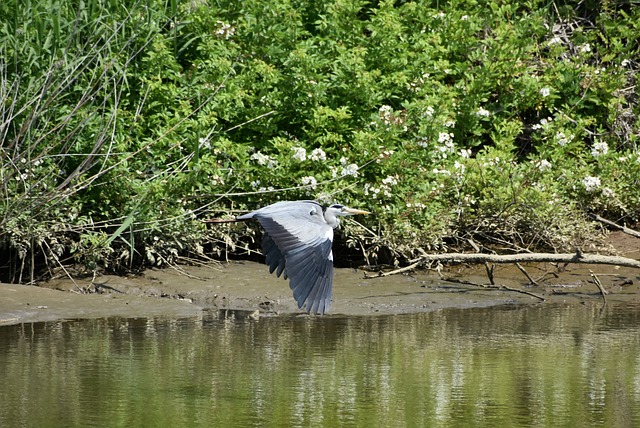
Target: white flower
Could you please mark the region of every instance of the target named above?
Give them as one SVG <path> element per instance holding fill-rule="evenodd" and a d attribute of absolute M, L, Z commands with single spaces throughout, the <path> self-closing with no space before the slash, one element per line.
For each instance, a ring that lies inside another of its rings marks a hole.
<path fill-rule="evenodd" d="M 463 21 L 465 21 L 469 20 L 469 16 L 468 15 L 464 15 L 459 18 Z"/>
<path fill-rule="evenodd" d="M 317 186 L 317 181 L 315 177 L 311 176 L 306 176 L 301 178 L 302 185 L 312 187 L 310 188 L 315 189 Z"/>
<path fill-rule="evenodd" d="M 602 189 L 602 195 L 607 198 L 611 198 L 615 197 L 615 192 L 611 189 L 607 187 L 603 188 Z"/>
<path fill-rule="evenodd" d="M 557 132 L 555 137 L 557 142 L 560 146 L 565 146 L 570 140 L 570 138 L 566 137 L 564 133 L 562 132 Z"/>
<path fill-rule="evenodd" d="M 579 47 L 579 52 L 582 53 L 587 53 L 591 51 L 591 48 L 589 43 L 585 43 Z"/>
<path fill-rule="evenodd" d="M 440 19 L 445 17 L 446 16 L 444 12 L 440 12 L 432 16 L 435 18 L 440 18 Z"/>
<path fill-rule="evenodd" d="M 598 142 L 595 142 L 591 150 L 592 156 L 596 157 L 607 154 L 609 149 L 608 145 L 606 142 L 600 141 L 596 141 Z"/>
<path fill-rule="evenodd" d="M 537 162 L 536 161 L 536 166 L 542 171 L 549 169 L 553 166 L 552 165 L 548 160 L 544 159 Z"/>
<path fill-rule="evenodd" d="M 470 158 L 472 153 L 470 149 L 461 149 L 459 153 L 459 156 L 462 158 Z"/>
<path fill-rule="evenodd" d="M 397 179 L 393 176 L 387 176 L 386 178 L 382 180 L 382 183 L 386 185 L 397 185 Z"/>
<path fill-rule="evenodd" d="M 428 106 L 424 114 L 429 117 L 432 117 L 435 112 L 435 111 L 432 106 Z"/>
<path fill-rule="evenodd" d="M 379 116 L 382 121 L 385 125 L 387 125 L 391 124 L 392 120 L 392 110 L 391 106 L 387 105 L 384 105 L 379 108 Z"/>
<path fill-rule="evenodd" d="M 278 161 L 270 158 L 267 164 L 268 168 L 274 169 L 273 168 L 277 167 L 278 163 Z"/>
<path fill-rule="evenodd" d="M 234 35 L 236 30 L 230 25 L 222 21 L 217 21 L 218 26 L 219 26 L 215 33 L 217 35 L 222 36 L 226 39 L 230 39 L 229 38 Z"/>
<path fill-rule="evenodd" d="M 601 184 L 601 181 L 599 177 L 587 176 L 583 178 L 582 183 L 584 186 L 586 191 L 589 192 L 593 192 L 599 188 Z"/>
<path fill-rule="evenodd" d="M 428 147 L 428 139 L 425 137 L 419 137 L 417 141 L 417 144 L 421 147 L 425 148 Z"/>
<path fill-rule="evenodd" d="M 490 111 L 482 107 L 481 107 L 477 109 L 476 115 L 482 117 L 487 117 L 491 115 Z"/>
<path fill-rule="evenodd" d="M 367 196 L 372 196 L 373 199 L 376 199 L 381 190 L 382 189 L 371 186 L 369 183 L 366 183 L 364 187 L 364 194 Z"/>
<path fill-rule="evenodd" d="M 553 119 L 550 117 L 545 118 L 541 119 L 539 123 L 532 126 L 532 129 L 536 130 L 545 128 L 546 127 L 551 123 Z"/>
<path fill-rule="evenodd" d="M 465 165 L 457 161 L 455 161 L 454 164 L 454 169 L 461 172 L 462 173 L 464 173 L 465 169 Z"/>
<path fill-rule="evenodd" d="M 251 154 L 250 160 L 254 160 L 260 165 L 266 165 L 270 168 L 275 168 L 278 164 L 278 162 L 267 155 L 265 155 L 258 151 L 252 155 Z"/>
<path fill-rule="evenodd" d="M 453 134 L 451 133 L 441 132 L 439 133 L 438 142 L 447 145 L 447 143 L 451 142 L 453 137 Z"/>
<path fill-rule="evenodd" d="M 449 120 L 444 123 L 444 127 L 451 128 L 455 126 L 455 121 L 453 120 Z"/>
<path fill-rule="evenodd" d="M 358 167 L 357 165 L 352 163 L 352 164 L 347 165 L 342 169 L 341 176 L 346 176 L 348 175 L 356 177 L 358 174 Z"/>
<path fill-rule="evenodd" d="M 306 149 L 302 147 L 296 147 L 292 148 L 293 152 L 294 150 L 293 159 L 299 162 L 301 162 L 305 161 L 307 156 L 306 151 Z"/>
<path fill-rule="evenodd" d="M 433 175 L 434 174 L 451 175 L 451 172 L 445 169 L 441 169 L 435 168 L 432 171 Z"/>
<path fill-rule="evenodd" d="M 255 160 L 260 165 L 266 165 L 268 162 L 270 158 L 268 155 L 265 155 L 258 151 L 258 152 L 255 153 L 251 155 L 250 160 Z"/>
<path fill-rule="evenodd" d="M 322 149 L 318 148 L 317 148 L 312 151 L 310 156 L 310 160 L 315 161 L 325 161 L 326 159 L 326 154 Z"/>
<path fill-rule="evenodd" d="M 553 37 L 553 38 L 549 40 L 548 44 L 551 45 L 556 44 L 560 44 L 562 43 L 562 39 L 560 37 L 556 36 Z"/>
<path fill-rule="evenodd" d="M 546 87 L 542 88 L 541 88 L 539 92 L 544 97 L 546 97 L 550 95 L 550 88 Z"/>
<path fill-rule="evenodd" d="M 485 162 L 485 166 L 489 166 L 491 167 L 499 165 L 501 163 L 501 159 L 498 157 L 493 158 L 495 159 L 488 159 L 486 163 Z"/>
<path fill-rule="evenodd" d="M 202 149 L 211 149 L 211 145 L 207 138 L 200 138 L 199 141 L 199 148 Z"/>

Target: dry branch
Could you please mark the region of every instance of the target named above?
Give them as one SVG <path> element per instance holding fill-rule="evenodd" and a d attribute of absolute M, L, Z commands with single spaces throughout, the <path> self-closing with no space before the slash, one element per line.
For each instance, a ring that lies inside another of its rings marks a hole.
<path fill-rule="evenodd" d="M 608 256 L 578 252 L 576 253 L 532 253 L 500 255 L 493 254 L 461 253 L 428 254 L 422 255 L 419 260 L 412 264 L 411 266 L 388 272 L 379 274 L 379 276 L 387 276 L 407 271 L 431 262 L 468 263 L 492 263 L 501 264 L 530 262 L 575 263 L 612 265 L 636 268 L 640 268 L 640 261 L 629 258 L 617 256 Z"/>
<path fill-rule="evenodd" d="M 526 276 L 530 283 L 534 285 L 539 286 L 539 285 L 529 274 L 524 268 L 521 264 L 516 262 L 516 265 L 519 270 Z"/>
<path fill-rule="evenodd" d="M 598 288 L 600 292 L 603 299 L 604 304 L 606 304 L 607 303 L 606 296 L 607 293 L 597 275 L 591 270 L 589 270 L 590 274 Z"/>
<path fill-rule="evenodd" d="M 635 237 L 640 239 L 640 232 L 617 224 L 602 217 L 596 214 L 589 214 L 593 219 L 609 226 L 617 230 L 619 230 L 627 234 Z"/>
<path fill-rule="evenodd" d="M 443 254 L 423 255 L 421 258 L 423 262 L 437 261 L 444 262 L 456 262 L 479 263 L 489 262 L 498 264 L 528 262 L 544 262 L 567 263 L 601 264 L 640 268 L 640 261 L 624 257 L 616 256 L 609 256 L 576 252 L 578 253 L 534 253 L 502 255 L 488 254 L 473 254 L 457 253 Z"/>

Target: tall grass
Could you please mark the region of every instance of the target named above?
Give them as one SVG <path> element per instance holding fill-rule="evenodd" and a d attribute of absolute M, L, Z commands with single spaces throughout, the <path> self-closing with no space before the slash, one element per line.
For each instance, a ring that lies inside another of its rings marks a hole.
<path fill-rule="evenodd" d="M 0 268 L 6 281 L 32 282 L 37 278 L 36 266 L 63 267 L 62 258 L 75 252 L 92 251 L 95 262 L 113 251 L 113 241 L 132 225 L 132 213 L 124 211 L 118 216 L 99 216 L 99 212 L 110 213 L 127 207 L 126 198 L 137 198 L 135 192 L 122 196 L 125 200 L 118 203 L 102 192 L 114 175 L 128 173 L 128 167 L 154 140 L 141 145 L 133 139 L 126 141 L 126 129 L 132 125 L 122 117 L 130 109 L 131 95 L 137 91 L 132 74 L 141 53 L 156 36 L 166 31 L 176 7 L 173 1 L 165 8 L 162 2 L 125 2 L 92 0 L 85 2 L 7 0 L 1 5 L 0 50 L 0 145 L 2 202 L 0 206 L 0 252 L 4 257 Z M 128 260 L 134 255 L 133 240 L 122 239 L 129 247 Z M 111 206 L 108 211 L 92 205 L 102 203 Z"/>

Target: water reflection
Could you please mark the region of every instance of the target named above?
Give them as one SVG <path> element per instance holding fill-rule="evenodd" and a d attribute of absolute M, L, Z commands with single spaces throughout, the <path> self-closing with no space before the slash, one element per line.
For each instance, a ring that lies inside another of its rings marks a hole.
<path fill-rule="evenodd" d="M 0 426 L 247 426 L 640 426 L 640 308 L 633 306 L 542 306 L 443 311 L 423 314 L 377 317 L 282 317 L 253 320 L 242 313 L 226 312 L 195 319 L 172 320 L 150 319 L 118 319 L 45 323 L 0 327 Z"/>

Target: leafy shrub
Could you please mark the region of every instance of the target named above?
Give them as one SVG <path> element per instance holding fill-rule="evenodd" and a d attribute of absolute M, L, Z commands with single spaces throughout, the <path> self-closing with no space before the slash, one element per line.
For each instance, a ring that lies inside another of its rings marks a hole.
<path fill-rule="evenodd" d="M 639 13 L 637 8 L 576 8 L 539 1 L 478 3 L 464 0 L 445 2 L 280 1 L 154 2 L 129 6 L 99 2 L 71 4 L 49 0 L 26 4 L 13 0 L 0 4 L 0 95 L 2 110 L 0 126 L 4 204 L 0 208 L 0 241 L 9 259 L 10 280 L 34 279 L 36 266 L 61 267 L 71 260 L 88 268 L 131 269 L 139 265 L 170 263 L 187 254 L 219 253 L 235 246 L 235 239 L 249 243 L 245 228 L 207 227 L 199 220 L 287 199 L 312 198 L 327 202 L 339 201 L 375 211 L 374 217 L 345 224 L 346 243 L 365 248 L 369 256 L 385 255 L 397 261 L 412 257 L 418 249 L 443 250 L 473 241 L 504 251 L 543 249 L 568 251 L 594 243 L 600 232 L 586 216 L 591 210 L 619 222 L 634 223 L 640 218 L 637 75 Z"/>

